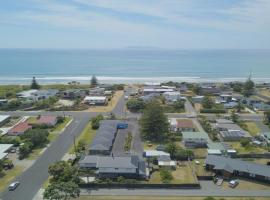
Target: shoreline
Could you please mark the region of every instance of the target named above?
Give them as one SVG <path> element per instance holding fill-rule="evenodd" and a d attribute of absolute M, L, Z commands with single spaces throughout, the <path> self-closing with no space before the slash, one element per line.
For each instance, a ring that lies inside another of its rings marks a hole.
<path fill-rule="evenodd" d="M 147 82 L 164 82 L 173 81 L 178 82 L 199 83 L 203 83 L 207 82 L 212 83 L 223 83 L 239 81 L 239 82 L 243 82 L 247 80 L 247 77 L 232 77 L 230 78 L 226 77 L 222 78 L 204 77 L 195 77 L 197 76 L 192 77 L 184 76 L 180 77 L 180 76 L 171 77 L 167 76 L 155 77 L 123 77 L 117 76 L 119 77 L 109 76 L 96 76 L 100 83 L 123 84 L 141 84 Z M 62 84 L 67 84 L 73 81 L 80 82 L 80 84 L 88 84 L 90 81 L 92 76 L 50 76 L 52 77 L 46 76 L 35 76 L 38 82 L 43 85 Z M 0 77 L 0 85 L 23 85 L 28 84 L 32 81 L 32 76 L 25 77 L 21 76 L 19 77 Z M 270 83 L 270 77 L 252 77 L 252 80 L 256 83 Z"/>

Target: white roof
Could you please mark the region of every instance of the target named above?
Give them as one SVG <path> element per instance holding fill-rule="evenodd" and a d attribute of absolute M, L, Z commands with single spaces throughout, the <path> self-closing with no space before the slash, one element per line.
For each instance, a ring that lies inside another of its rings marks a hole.
<path fill-rule="evenodd" d="M 5 153 L 1 153 L 0 151 L 0 160 L 1 160 L 7 156 L 9 154 Z"/>
<path fill-rule="evenodd" d="M 173 92 L 174 90 L 173 89 L 161 88 L 144 88 L 143 91 L 146 92 Z"/>
<path fill-rule="evenodd" d="M 36 92 L 39 90 L 34 89 L 30 89 L 32 90 L 23 91 L 16 94 L 22 97 L 28 97 L 34 95 L 32 94 Z"/>
<path fill-rule="evenodd" d="M 94 100 L 106 100 L 106 97 L 104 96 L 87 96 L 83 99 L 86 101 L 88 101 L 91 100 L 89 101 Z"/>
<path fill-rule="evenodd" d="M 174 92 L 165 92 L 164 95 L 180 95 L 180 92 L 172 91 Z"/>
<path fill-rule="evenodd" d="M 8 150 L 14 145 L 12 144 L 0 144 L 0 153 L 4 153 Z"/>
<path fill-rule="evenodd" d="M 176 166 L 176 161 L 158 161 L 158 165 L 161 166 Z"/>
<path fill-rule="evenodd" d="M 6 120 L 6 119 L 10 117 L 9 115 L 0 115 L 0 123 Z"/>
<path fill-rule="evenodd" d="M 209 149 L 207 150 L 208 154 L 213 155 L 213 154 L 216 155 L 221 155 L 222 153 L 220 150 L 216 149 Z"/>
<path fill-rule="evenodd" d="M 170 154 L 163 151 L 151 150 L 145 150 L 144 153 L 145 151 L 145 156 L 147 157 L 151 157 L 166 156 L 170 156 Z"/>

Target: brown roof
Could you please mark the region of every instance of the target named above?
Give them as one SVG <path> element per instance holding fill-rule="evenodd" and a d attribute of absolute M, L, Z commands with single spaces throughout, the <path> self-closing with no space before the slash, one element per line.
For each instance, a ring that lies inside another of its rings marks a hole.
<path fill-rule="evenodd" d="M 56 119 L 56 117 L 54 116 L 42 116 L 38 119 L 37 123 L 42 124 L 51 124 L 55 123 Z"/>
<path fill-rule="evenodd" d="M 10 130 L 9 132 L 14 133 L 23 133 L 29 129 L 30 129 L 33 127 L 31 126 L 26 122 L 20 122 L 20 123 L 16 125 L 11 129 Z"/>
<path fill-rule="evenodd" d="M 194 128 L 194 125 L 192 121 L 190 120 L 177 120 L 177 127 L 180 128 Z"/>

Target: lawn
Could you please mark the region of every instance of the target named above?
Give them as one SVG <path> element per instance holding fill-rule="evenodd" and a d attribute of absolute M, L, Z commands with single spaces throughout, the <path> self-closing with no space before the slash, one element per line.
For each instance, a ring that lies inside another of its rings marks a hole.
<path fill-rule="evenodd" d="M 253 136 L 257 136 L 261 131 L 257 125 L 253 122 L 245 122 L 247 131 Z"/>
<path fill-rule="evenodd" d="M 237 179 L 239 180 L 239 184 L 236 188 L 236 189 L 243 190 L 270 190 L 270 186 L 269 184 L 265 184 L 256 182 L 251 181 L 253 180 L 249 180 Z M 228 182 L 223 182 L 222 187 L 222 189 L 230 189 L 229 185 L 228 187 Z"/>
<path fill-rule="evenodd" d="M 194 168 L 195 172 L 197 176 L 211 176 L 213 173 L 209 171 L 206 171 L 204 167 L 204 161 L 205 163 L 204 159 L 196 159 L 192 161 L 192 165 Z M 195 163 L 195 161 L 199 161 L 201 163 L 197 164 Z"/>
<path fill-rule="evenodd" d="M 123 91 L 116 91 L 111 100 L 111 101 L 108 102 L 108 105 L 104 106 L 95 106 L 88 109 L 87 111 L 94 112 L 111 112 L 117 104 L 120 99 L 123 95 Z"/>
<path fill-rule="evenodd" d="M 29 124 L 33 124 L 37 123 L 37 117 L 29 117 L 27 120 L 27 121 Z"/>
<path fill-rule="evenodd" d="M 13 179 L 21 174 L 23 170 L 23 168 L 18 166 L 16 166 L 12 169 L 7 171 L 6 172 L 3 176 L 1 174 L 0 177 L 0 192 L 1 192 L 11 183 Z"/>
<path fill-rule="evenodd" d="M 207 154 L 207 149 L 205 148 L 196 148 L 194 149 L 190 149 L 193 151 L 195 158 L 206 158 Z"/>
<path fill-rule="evenodd" d="M 242 154 L 251 153 L 265 153 L 268 151 L 260 147 L 253 146 L 251 145 L 246 148 L 245 148 L 238 142 L 227 142 L 227 144 L 229 144 L 232 148 L 233 149 L 237 150 L 237 152 L 241 154 L 242 152 Z"/>
<path fill-rule="evenodd" d="M 183 162 L 183 164 L 179 166 L 176 167 L 176 170 L 173 170 L 172 168 L 171 172 L 173 177 L 173 180 L 169 183 L 176 184 L 184 184 L 193 183 L 197 183 L 197 178 L 193 176 L 192 169 L 188 164 L 187 162 Z M 159 171 L 156 171 L 151 174 L 150 180 L 145 182 L 145 183 L 154 184 L 160 184 L 162 183 Z"/>
<path fill-rule="evenodd" d="M 262 95 L 270 98 L 270 91 L 266 89 L 262 89 L 264 90 L 260 90 L 260 94 Z"/>
<path fill-rule="evenodd" d="M 92 141 L 95 136 L 96 132 L 97 131 L 92 129 L 91 121 L 90 120 L 82 132 L 79 136 L 80 137 L 76 138 L 76 143 L 75 141 L 76 145 L 77 145 L 80 140 L 84 141 L 86 144 L 87 145 L 91 144 Z M 74 146 L 72 145 L 69 150 L 68 152 L 71 154 L 75 153 L 74 152 Z"/>
<path fill-rule="evenodd" d="M 142 200 L 140 199 L 147 200 L 203 200 L 206 198 L 204 197 L 192 197 L 178 196 L 180 197 L 174 196 L 154 196 L 156 195 L 150 196 L 141 196 L 143 195 L 137 196 L 119 196 L 115 195 L 109 196 L 92 196 L 88 195 L 90 196 L 82 196 L 78 198 L 75 199 L 78 200 L 128 200 Z M 220 197 L 215 197 L 215 200 L 221 200 L 219 199 L 228 200 L 269 200 L 269 197 L 258 197 L 254 198 L 248 197 L 224 197 L 226 198 Z"/>

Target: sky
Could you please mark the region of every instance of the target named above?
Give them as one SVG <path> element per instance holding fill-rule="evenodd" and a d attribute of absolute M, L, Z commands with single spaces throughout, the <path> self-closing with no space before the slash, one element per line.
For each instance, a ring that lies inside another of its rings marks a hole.
<path fill-rule="evenodd" d="M 215 48 L 224 49 L 270 49 L 270 0 L 0 0 L 0 48 L 154 48 L 177 49 L 211 49 Z"/>

